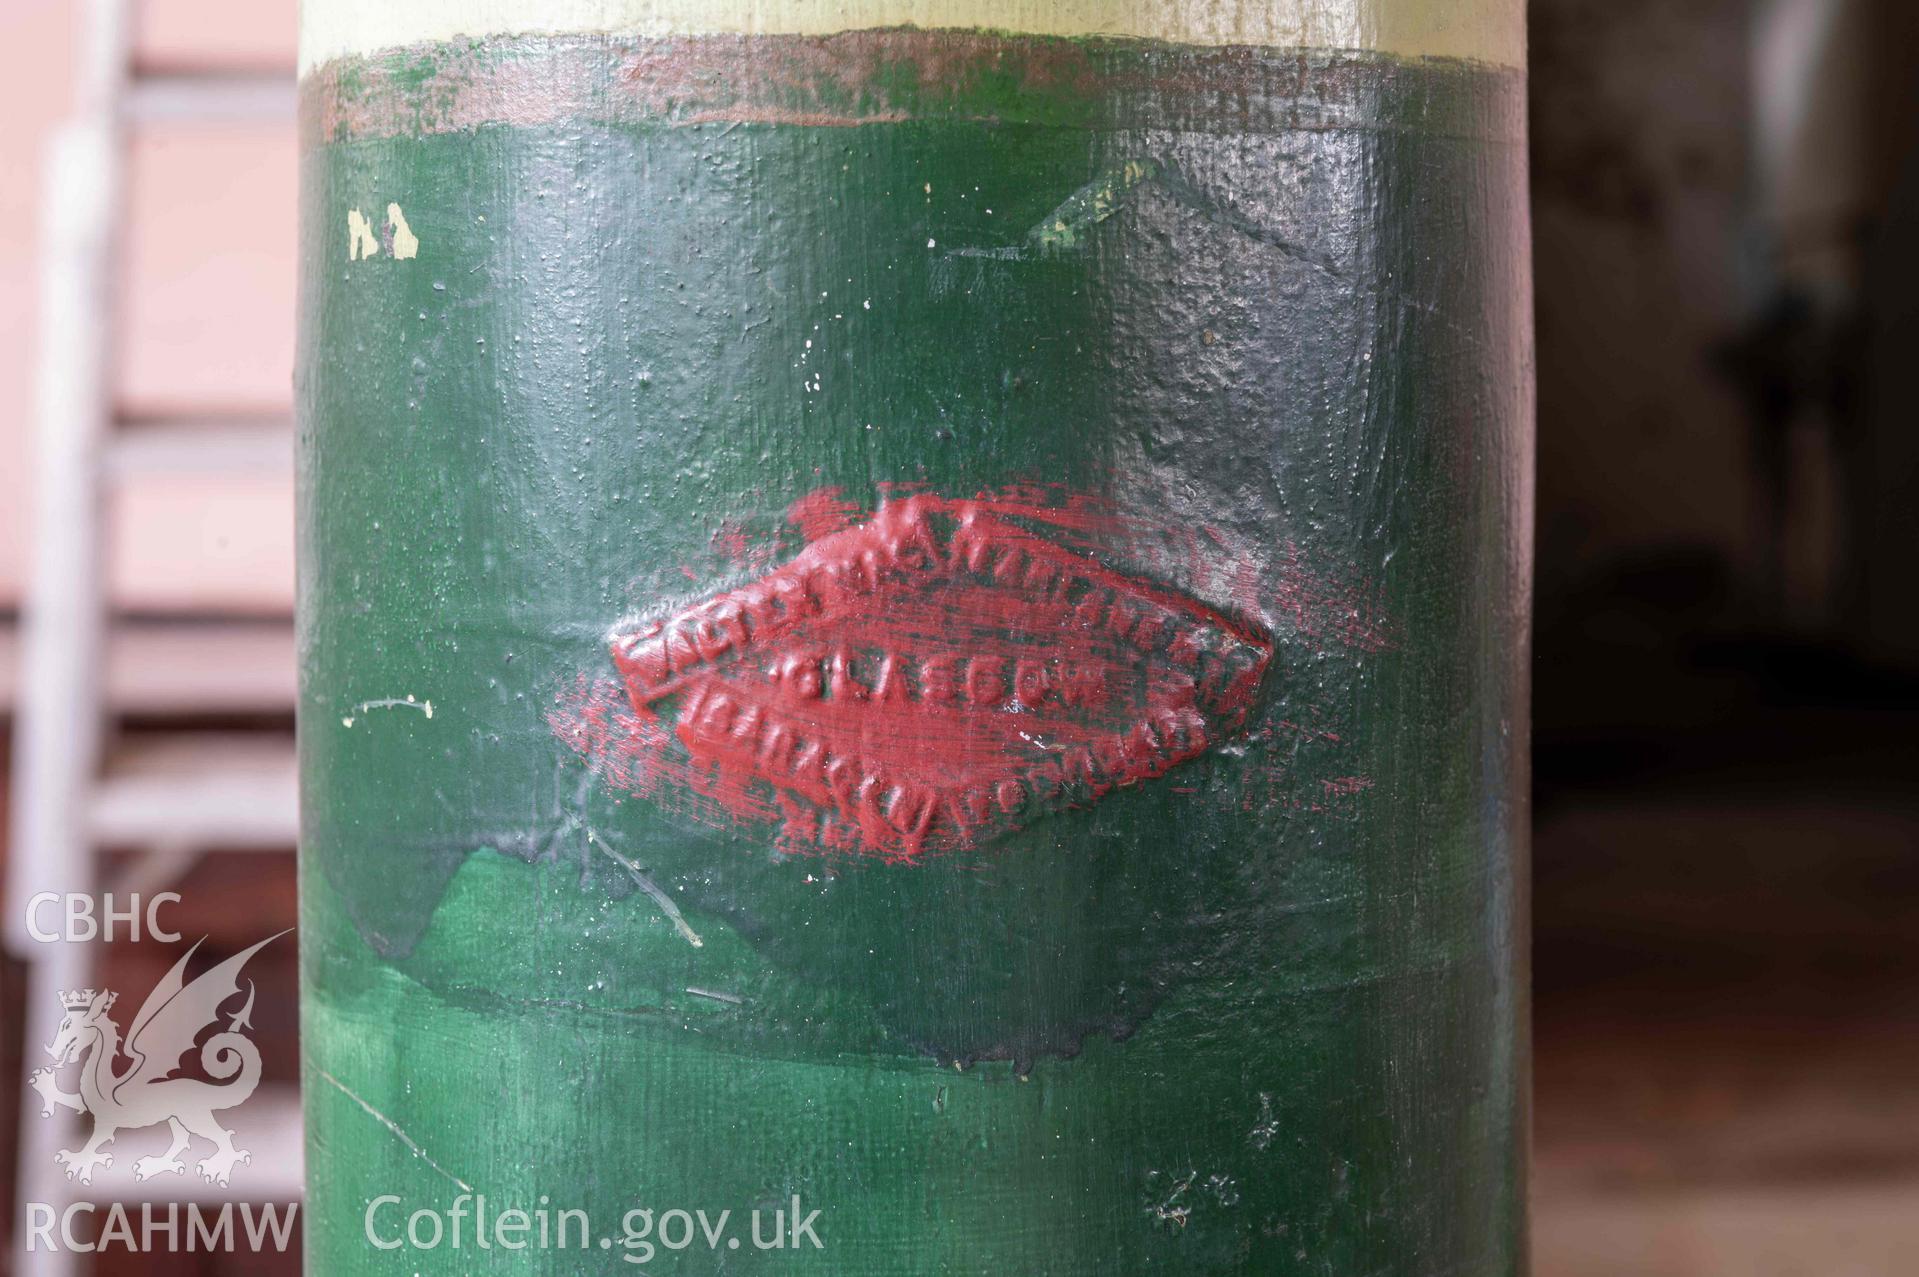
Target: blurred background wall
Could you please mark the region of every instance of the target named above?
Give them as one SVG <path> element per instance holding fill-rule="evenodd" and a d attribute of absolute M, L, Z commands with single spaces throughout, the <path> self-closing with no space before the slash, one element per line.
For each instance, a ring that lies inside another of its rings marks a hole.
<path fill-rule="evenodd" d="M 120 344 L 116 397 L 125 416 L 138 420 L 289 415 L 292 342 L 295 150 L 291 90 L 280 117 L 259 123 L 159 121 L 136 131 L 130 158 L 123 289 L 115 322 Z M 0 606 L 15 607 L 26 578 L 33 478 L 30 450 L 41 254 L 44 157 L 50 131 L 70 114 L 86 6 L 66 0 L 10 0 L 0 11 L 0 201 L 8 251 L 0 254 L 0 486 L 12 498 L 0 502 Z M 112 561 L 115 602 L 127 610 L 157 615 L 215 612 L 235 616 L 285 616 L 292 599 L 290 469 L 283 474 L 198 482 L 140 482 L 116 493 Z M 293 73 L 296 7 L 291 0 L 135 0 L 134 54 L 146 68 L 176 75 L 213 69 Z"/>
<path fill-rule="evenodd" d="M 1536 1215 L 1540 1274 L 1890 1274 L 1915 1271 L 1919 1232 L 1919 641 L 1912 554 L 1919 549 L 1919 406 L 1909 369 L 1918 350 L 1919 7 L 1906 0 L 1535 0 L 1530 9 L 1539 391 L 1535 745 Z"/>
<path fill-rule="evenodd" d="M 112 446 L 99 452 L 109 633 L 92 692 L 108 711 L 97 813 L 107 824 L 97 882 L 118 891 L 174 889 L 184 898 L 167 920 L 208 957 L 229 955 L 294 922 L 292 862 L 285 828 L 292 819 L 293 596 L 291 410 L 295 154 L 293 72 L 296 11 L 292 0 L 130 0 L 129 46 L 144 86 L 125 152 L 117 227 L 121 253 L 97 321 L 111 341 Z M 45 495 L 48 458 L 34 440 L 40 366 L 47 353 L 46 272 L 58 269 L 47 161 L 58 129 L 79 111 L 89 5 L 81 0 L 5 0 L 0 14 L 0 382 L 0 710 L 6 717 L 0 801 L 17 810 L 18 706 L 32 681 L 23 669 L 20 617 L 28 601 L 36 506 Z M 239 1111 L 271 1127 L 241 1141 L 256 1148 L 256 1188 L 274 1201 L 299 1167 L 294 1089 L 298 1065 L 294 948 L 284 940 L 248 964 L 260 990 L 254 1013 L 269 1086 Z M 0 1069 L 8 1098 L 0 1108 L 0 1273 L 21 1257 L 13 1229 L 19 1080 L 45 1061 L 41 1040 L 24 1042 L 24 970 L 12 959 L 0 974 Z M 85 982 L 141 995 L 179 955 L 172 945 L 111 943 Z M 117 1256 L 94 1271 L 169 1274 L 296 1270 L 295 1256 Z M 167 1192 L 211 1196 L 206 1185 L 184 1181 Z"/>
<path fill-rule="evenodd" d="M 1908 0 L 1535 0 L 1531 7 L 1540 456 L 1536 700 L 1537 1270 L 1541 1277 L 1892 1275 L 1919 1265 L 1919 595 L 1919 390 L 1919 6 Z M 108 476 L 111 758 L 185 738 L 283 749 L 292 705 L 290 400 L 294 158 L 292 0 L 137 0 L 133 50 L 140 69 L 166 77 L 213 72 L 290 86 L 218 121 L 152 117 L 131 139 L 115 313 L 115 415 L 143 440 Z M 36 473 L 32 442 L 47 137 L 71 109 L 83 9 L 64 0 L 8 0 L 0 25 L 0 494 L 0 708 L 13 706 Z M 175 925 L 229 952 L 292 920 L 291 860 L 238 849 L 192 860 Z M 290 948 L 260 996 L 269 1072 L 289 1082 L 296 1068 Z M 102 983 L 144 989 L 171 952 L 114 945 Z M 19 975 L 8 972 L 0 1072 L 20 1076 Z M 142 1262 L 146 1272 L 277 1271 L 261 1259 L 178 1260 Z M 11 1198 L 13 1110 L 0 1111 L 1 1184 Z"/>

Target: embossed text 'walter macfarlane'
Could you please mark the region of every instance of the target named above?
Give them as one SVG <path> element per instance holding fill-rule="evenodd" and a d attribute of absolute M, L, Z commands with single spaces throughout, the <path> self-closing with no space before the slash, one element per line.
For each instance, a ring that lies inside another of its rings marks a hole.
<path fill-rule="evenodd" d="M 956 500 L 920 495 L 884 505 L 869 522 L 824 538 L 763 579 L 676 613 L 618 630 L 612 649 L 635 709 L 645 715 L 675 696 L 677 738 L 695 759 L 718 767 L 735 785 L 763 784 L 812 808 L 809 823 L 826 842 L 854 841 L 866 851 L 898 859 L 975 843 L 981 831 L 1153 777 L 1198 755 L 1240 724 L 1272 657 L 1271 638 L 1196 601 L 1128 576 L 1047 538 L 1014 510 L 989 499 Z M 853 841 L 831 836 L 835 819 L 858 831 Z"/>

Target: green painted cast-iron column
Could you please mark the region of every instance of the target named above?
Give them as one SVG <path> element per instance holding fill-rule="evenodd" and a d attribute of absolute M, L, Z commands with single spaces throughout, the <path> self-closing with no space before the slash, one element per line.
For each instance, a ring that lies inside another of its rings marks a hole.
<path fill-rule="evenodd" d="M 1522 39 L 1518 0 L 1062 0 L 307 1 L 304 38 L 299 473 L 303 965 L 309 1270 L 321 1274 L 613 1273 L 1505 1275 L 1525 1271 L 1525 858 L 1531 398 Z"/>

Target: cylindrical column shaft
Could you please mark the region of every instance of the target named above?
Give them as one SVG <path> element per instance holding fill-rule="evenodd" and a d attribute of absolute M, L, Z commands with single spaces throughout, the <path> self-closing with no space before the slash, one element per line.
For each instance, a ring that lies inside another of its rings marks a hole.
<path fill-rule="evenodd" d="M 1508 0 L 1248 4 L 873 3 L 309 6 L 304 101 L 300 540 L 309 1259 L 316 1272 L 827 1272 L 1499 1274 L 1523 1271 L 1525 659 L 1532 459 L 1520 6 Z"/>

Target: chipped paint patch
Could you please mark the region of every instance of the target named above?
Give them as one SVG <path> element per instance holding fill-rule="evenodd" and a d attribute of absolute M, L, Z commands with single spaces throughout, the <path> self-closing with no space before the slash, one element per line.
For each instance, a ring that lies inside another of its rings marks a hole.
<path fill-rule="evenodd" d="M 391 254 L 397 260 L 407 260 L 416 257 L 419 249 L 419 240 L 409 226 L 399 204 L 388 202 L 386 209 L 387 222 L 392 231 Z"/>
<path fill-rule="evenodd" d="M 381 246 L 372 225 L 358 207 L 349 210 L 347 220 L 349 244 L 348 259 L 352 261 L 379 256 Z"/>
<path fill-rule="evenodd" d="M 399 204 L 390 201 L 386 206 L 384 219 L 377 231 L 369 218 L 357 206 L 348 210 L 348 261 L 376 258 L 385 250 L 394 260 L 408 260 L 416 257 L 419 250 L 419 239 L 409 225 Z"/>
<path fill-rule="evenodd" d="M 1092 228 L 1115 214 L 1123 204 L 1129 192 L 1142 182 L 1159 176 L 1159 166 L 1151 161 L 1134 160 L 1106 170 L 1072 194 L 1028 232 L 1027 241 L 1033 247 L 1044 250 L 1070 250 L 1083 247 L 1085 238 Z"/>

